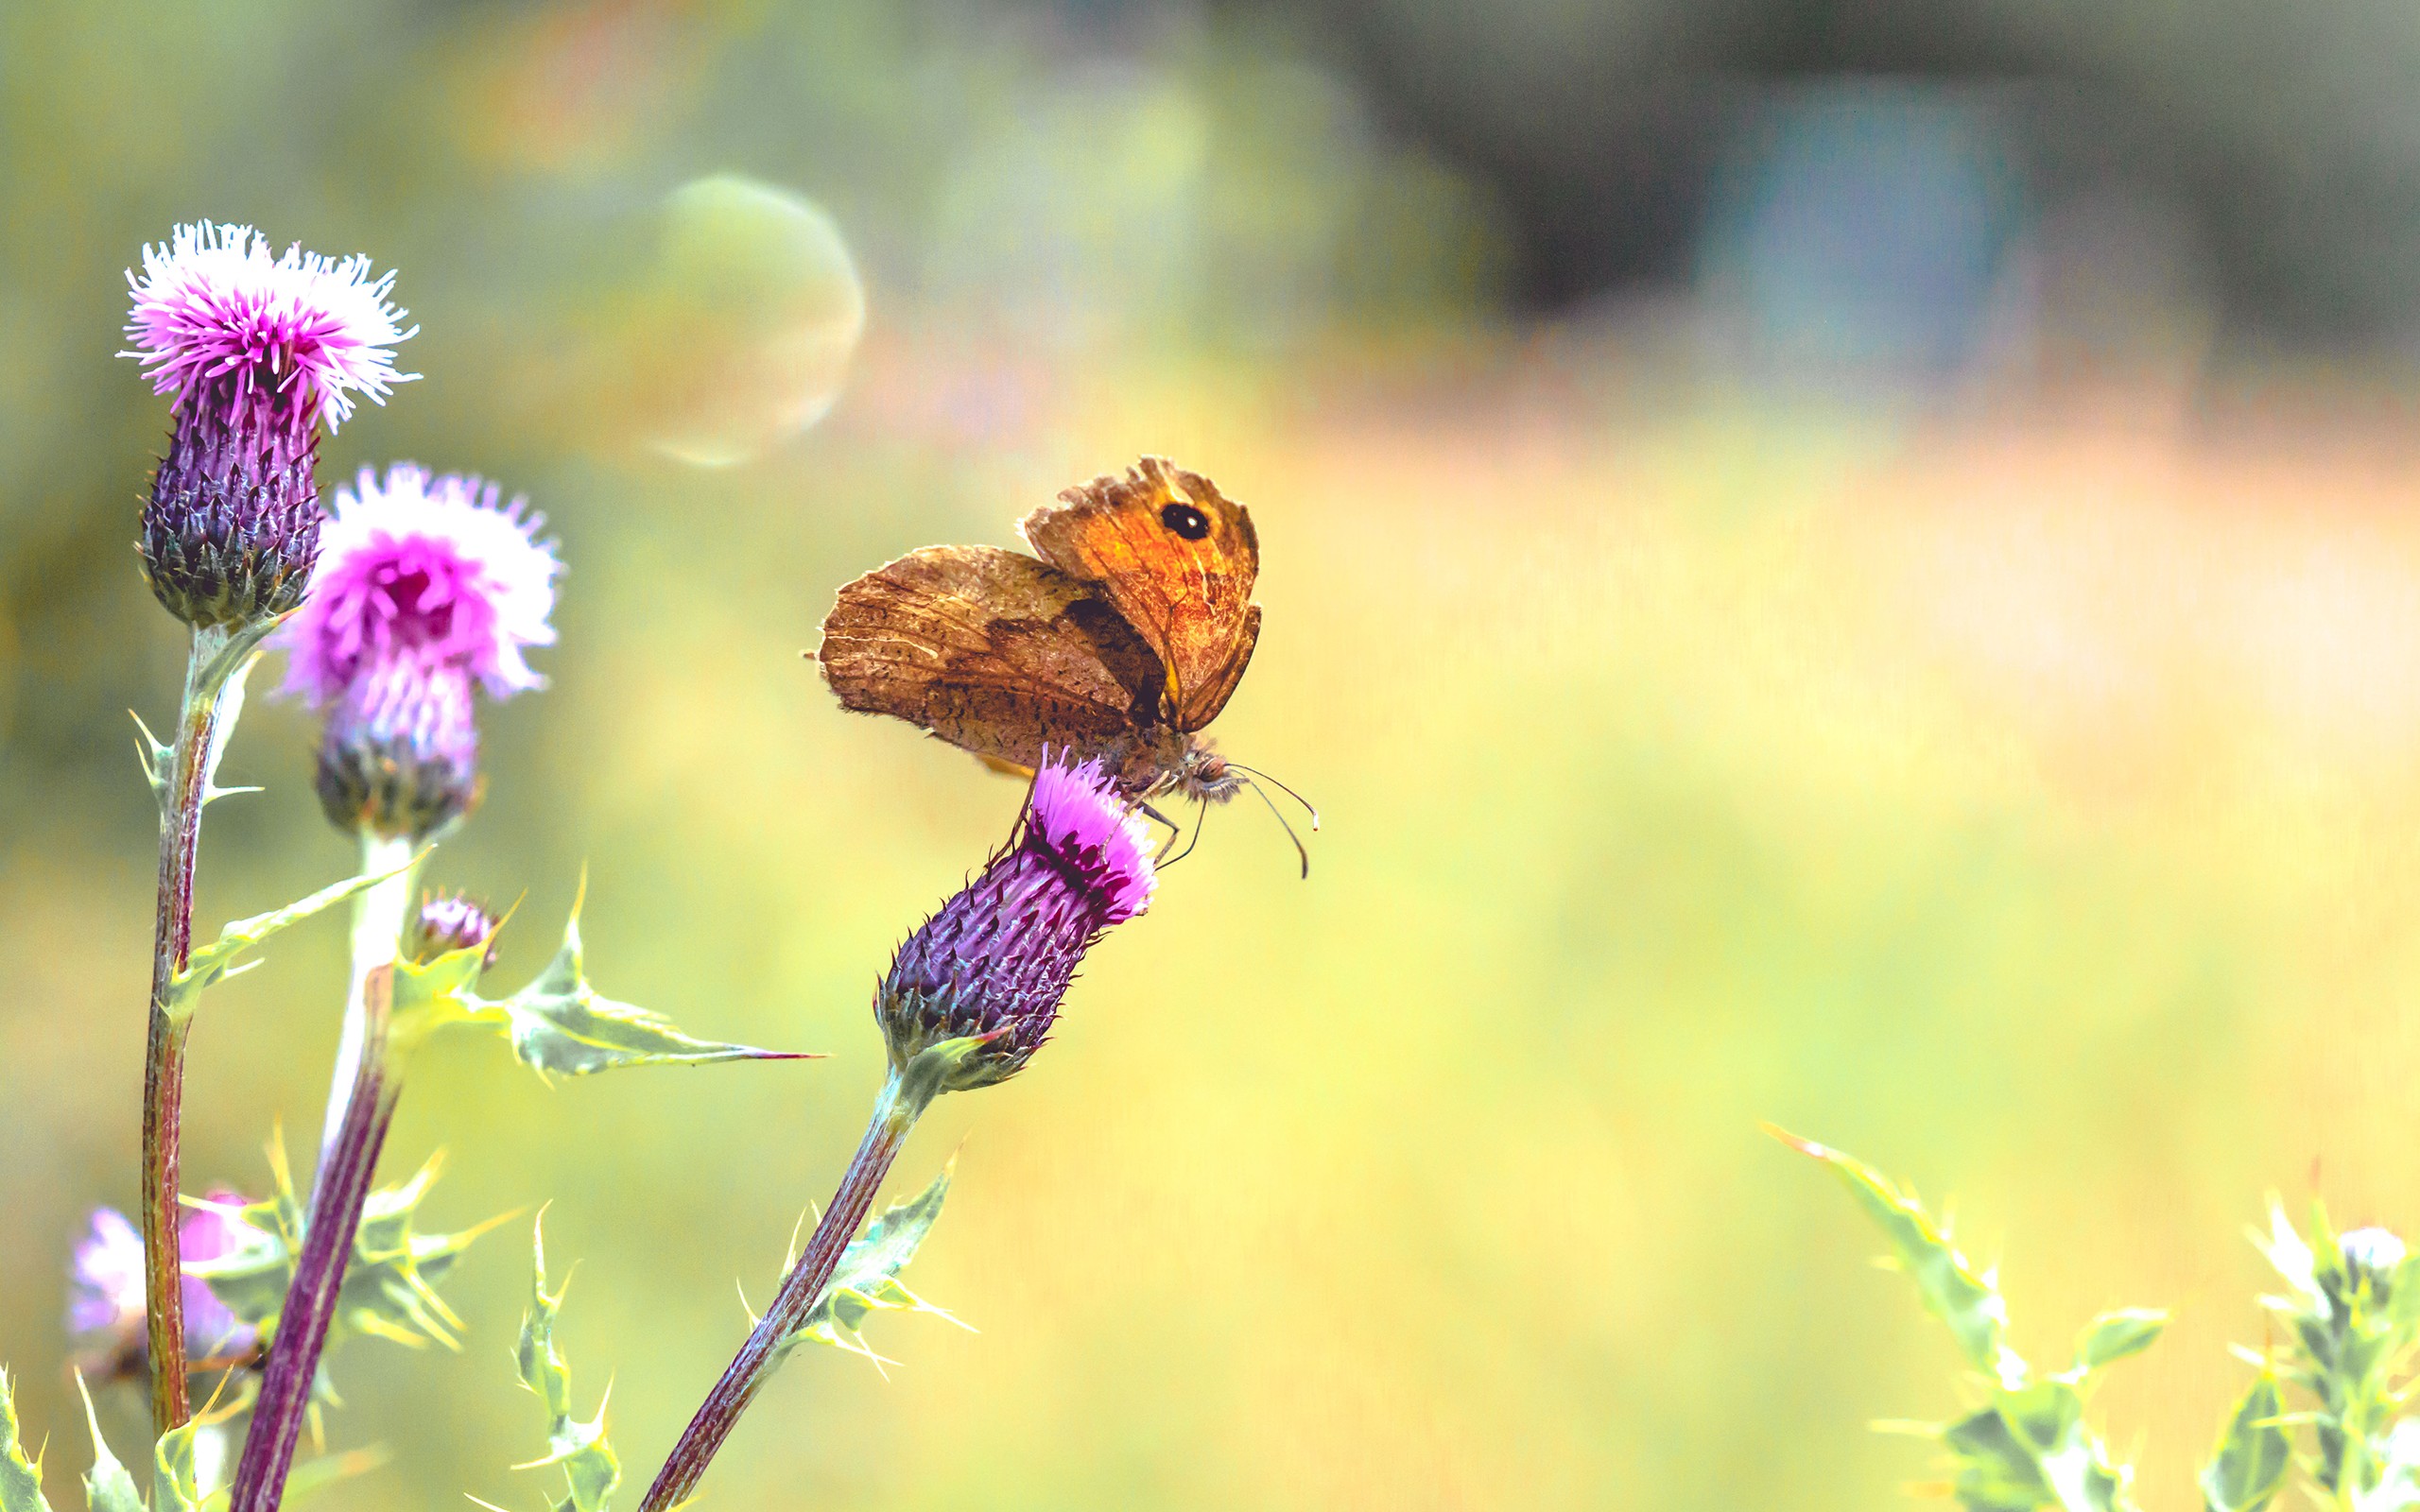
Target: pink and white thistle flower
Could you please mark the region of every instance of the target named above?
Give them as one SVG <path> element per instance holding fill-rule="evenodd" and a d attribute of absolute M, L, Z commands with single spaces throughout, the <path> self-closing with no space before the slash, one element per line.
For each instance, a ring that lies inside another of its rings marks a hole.
<path fill-rule="evenodd" d="M 1045 1040 L 1082 956 L 1108 928 L 1146 911 L 1157 883 L 1150 836 L 1141 816 L 1120 793 L 1104 764 L 1053 762 L 1046 752 L 1015 835 L 975 880 L 914 932 L 899 951 L 877 996 L 876 1011 L 894 1068 L 903 1073 L 921 1052 L 948 1040 L 981 1037 L 986 1043 L 958 1065 L 943 1090 L 962 1090 L 997 1083 L 1021 1070 Z"/>
<path fill-rule="evenodd" d="M 381 479 L 365 468 L 352 488 L 339 487 L 305 605 L 277 635 L 289 656 L 284 689 L 329 713 L 319 768 L 319 790 L 328 815 L 341 828 L 415 838 L 436 833 L 469 810 L 478 796 L 474 686 L 499 699 L 544 685 L 524 653 L 556 639 L 549 622 L 561 564 L 521 498 L 503 504 L 496 485 L 398 462 Z"/>
<path fill-rule="evenodd" d="M 165 245 L 144 248 L 141 273 L 128 273 L 133 301 L 125 335 L 158 392 L 172 398 L 176 424 L 145 511 L 139 547 L 153 592 L 173 613 L 196 627 L 254 623 L 294 608 L 309 579 L 320 517 L 314 468 L 320 427 L 337 428 L 353 411 L 356 395 L 381 404 L 394 386 L 414 377 L 394 368 L 392 347 L 415 334 L 389 301 L 394 275 L 373 276 L 366 256 L 328 259 L 291 246 L 281 256 L 251 227 L 204 223 L 180 226 Z"/>

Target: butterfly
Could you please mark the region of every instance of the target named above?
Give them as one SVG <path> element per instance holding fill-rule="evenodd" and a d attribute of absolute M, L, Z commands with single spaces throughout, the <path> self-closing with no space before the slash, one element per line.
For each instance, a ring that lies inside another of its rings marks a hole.
<path fill-rule="evenodd" d="M 983 545 L 924 547 L 846 584 L 823 625 L 818 662 L 845 709 L 898 716 L 1004 770 L 1028 772 L 1053 754 L 1104 761 L 1130 798 L 1174 831 L 1147 800 L 1168 794 L 1206 806 L 1230 800 L 1261 774 L 1223 758 L 1201 733 L 1234 695 L 1257 644 L 1262 610 L 1251 601 L 1258 568 L 1258 541 L 1249 512 L 1202 476 L 1148 455 L 1121 478 L 1106 475 L 1066 490 L 1022 520 L 1019 531 L 1035 555 Z"/>

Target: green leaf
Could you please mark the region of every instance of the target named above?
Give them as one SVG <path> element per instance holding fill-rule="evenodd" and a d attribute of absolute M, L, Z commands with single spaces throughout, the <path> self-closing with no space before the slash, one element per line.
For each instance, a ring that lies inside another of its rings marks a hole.
<path fill-rule="evenodd" d="M 2089 1323 L 2078 1339 L 2073 1370 L 2079 1374 L 2096 1371 L 2117 1361 L 2142 1351 L 2157 1340 L 2171 1318 L 2166 1311 L 2148 1309 L 2121 1309 L 2100 1314 Z"/>
<path fill-rule="evenodd" d="M 1984 1512 L 2053 1506 L 2065 1512 L 2132 1512 L 2129 1470 L 2110 1465 L 2100 1441 L 2083 1423 L 2083 1396 L 2072 1382 L 2055 1378 L 1995 1393 L 1993 1405 L 1944 1430 L 1942 1437 L 1956 1465 L 1955 1493 L 1965 1506 Z"/>
<path fill-rule="evenodd" d="M 195 1012 L 203 990 L 258 963 L 235 964 L 235 957 L 277 933 L 389 878 L 409 869 L 424 857 L 425 851 L 406 864 L 382 872 L 357 875 L 333 885 L 282 908 L 226 924 L 217 939 L 192 952 L 186 969 L 175 974 L 166 991 L 164 1006 L 172 1018 L 183 1019 Z"/>
<path fill-rule="evenodd" d="M 876 1311 L 923 1312 L 966 1327 L 959 1319 L 918 1296 L 896 1279 L 911 1261 L 940 1212 L 954 1173 L 954 1158 L 919 1195 L 885 1210 L 845 1248 L 833 1279 L 802 1325 L 782 1346 L 785 1351 L 800 1341 L 810 1341 L 877 1359 L 861 1335 L 863 1322 Z"/>
<path fill-rule="evenodd" d="M 536 979 L 501 1003 L 473 999 L 473 1016 L 501 1023 L 518 1057 L 543 1074 L 579 1075 L 640 1064 L 700 1064 L 746 1058 L 764 1059 L 814 1058 L 802 1055 L 690 1038 L 651 1011 L 599 996 L 584 975 L 579 902 L 575 902 L 559 953 Z"/>
<path fill-rule="evenodd" d="M 159 741 L 137 712 L 129 711 L 139 730 L 138 757 L 147 783 L 152 791 L 164 823 L 168 819 L 169 796 L 173 779 L 174 748 Z"/>
<path fill-rule="evenodd" d="M 261 790 L 255 787 L 220 788 L 215 782 L 216 774 L 242 712 L 249 676 L 259 658 L 266 637 L 294 611 L 238 627 L 207 627 L 196 630 L 179 729 L 189 730 L 204 709 L 211 711 L 212 743 L 199 758 L 200 799 L 203 806 L 223 797 Z M 136 713 L 141 741 L 137 750 L 164 824 L 168 822 L 177 755 L 175 747 L 159 741 Z"/>
<path fill-rule="evenodd" d="M 2212 1459 L 2200 1474 L 2207 1512 L 2261 1512 L 2284 1487 L 2291 1464 L 2291 1438 L 2279 1420 L 2283 1413 L 2282 1396 L 2276 1375 L 2265 1367 L 2256 1378 L 2232 1414 Z"/>
<path fill-rule="evenodd" d="M 0 1370 L 0 1512 L 52 1512 L 42 1493 L 40 1465 L 26 1455 L 8 1374 Z"/>
<path fill-rule="evenodd" d="M 1948 1324 L 1968 1362 L 1995 1380 L 1990 1405 L 1937 1432 L 1956 1469 L 1951 1491 L 1969 1512 L 2029 1512 L 2050 1506 L 2065 1512 L 2133 1512 L 2130 1468 L 2111 1462 L 2100 1438 L 2083 1421 L 2084 1385 L 2091 1371 L 2149 1346 L 2166 1325 L 2166 1314 L 2132 1309 L 2104 1314 L 2083 1330 L 2074 1367 L 2059 1375 L 2031 1382 L 2026 1364 L 2004 1343 L 2007 1311 L 1990 1272 L 1977 1274 L 1913 1198 L 1901 1193 L 1887 1177 L 1841 1152 L 1772 1129 L 1784 1143 L 1827 1163 L 1891 1240 L 1895 1264 L 1912 1277 L 1927 1308 Z"/>
<path fill-rule="evenodd" d="M 548 1414 L 548 1454 L 515 1469 L 562 1466 L 566 1478 L 568 1500 L 557 1504 L 557 1512 L 601 1512 L 620 1479 L 618 1461 L 604 1435 L 604 1402 L 594 1418 L 582 1422 L 572 1414 L 569 1369 L 553 1344 L 553 1327 L 564 1292 L 547 1293 L 542 1214 L 533 1227 L 533 1280 L 530 1306 L 524 1319 L 516 1353 L 523 1383 L 541 1399 Z"/>
<path fill-rule="evenodd" d="M 442 954 L 424 963 L 401 958 L 393 962 L 390 1001 L 390 1040 L 399 1052 L 414 1046 L 430 1032 L 450 1023 L 473 1021 L 482 1013 L 480 1001 L 472 990 L 486 964 L 487 941 Z"/>
<path fill-rule="evenodd" d="M 195 1438 L 202 1423 L 197 1417 L 162 1435 L 155 1448 L 154 1490 L 150 1512 L 199 1512 L 200 1497 L 197 1483 Z"/>
<path fill-rule="evenodd" d="M 513 1215 L 506 1213 L 454 1233 L 424 1234 L 414 1228 L 416 1211 L 442 1167 L 442 1151 L 433 1154 L 407 1182 L 372 1192 L 366 1202 L 337 1303 L 337 1319 L 339 1327 L 414 1347 L 431 1341 L 454 1349 L 463 1323 L 439 1297 L 436 1291 L 472 1243 Z"/>
<path fill-rule="evenodd" d="M 522 1324 L 516 1353 L 521 1381 L 542 1400 L 551 1419 L 567 1418 L 570 1414 L 569 1369 L 552 1344 L 553 1324 L 564 1293 L 547 1294 L 542 1211 L 533 1223 L 533 1280 L 531 1302 Z"/>
<path fill-rule="evenodd" d="M 1843 1153 L 1768 1125 L 1768 1132 L 1797 1150 L 1827 1164 L 1885 1234 L 1893 1248 L 1893 1262 L 1915 1282 L 1926 1308 L 1945 1323 L 1969 1364 L 2005 1387 L 2023 1384 L 2028 1367 L 2004 1342 L 2008 1311 L 1991 1272 L 1977 1273 L 1913 1197 L 1901 1194 L 1886 1177 Z"/>
<path fill-rule="evenodd" d="M 2030 1512 L 2053 1501 L 2054 1494 L 2045 1478 L 2036 1455 L 2018 1438 L 1996 1408 L 1987 1407 L 1944 1429 L 1940 1438 L 1958 1468 L 1953 1486 L 1959 1502 L 1973 1512 Z"/>
<path fill-rule="evenodd" d="M 201 664 L 192 677 L 195 692 L 203 697 L 219 697 L 232 687 L 238 690 L 259 657 L 268 637 L 298 610 L 289 610 L 280 614 L 231 627 L 213 627 L 197 631 L 195 646 Z"/>
<path fill-rule="evenodd" d="M 2052 1379 L 1997 1394 L 1996 1406 L 2014 1435 L 2038 1456 L 2054 1452 L 2068 1441 L 2082 1422 L 2083 1400 L 2071 1383 Z"/>
<path fill-rule="evenodd" d="M 85 1479 L 89 1512 L 145 1512 L 144 1503 L 132 1477 L 111 1452 L 98 1425 L 88 1389 L 79 1370 L 75 1377 L 83 1401 L 95 1452 L 95 1464 Z"/>
<path fill-rule="evenodd" d="M 455 1349 L 462 1323 L 436 1292 L 468 1246 L 510 1214 L 454 1233 L 422 1233 L 414 1226 L 415 1213 L 441 1168 L 441 1156 L 433 1156 L 408 1181 L 373 1191 L 367 1198 L 337 1303 L 330 1343 L 349 1334 L 369 1334 L 414 1347 L 433 1342 Z M 186 1273 L 201 1279 L 238 1319 L 260 1329 L 273 1328 L 294 1274 L 306 1226 L 306 1211 L 296 1192 L 281 1142 L 271 1149 L 272 1193 L 240 1211 L 246 1229 L 237 1247 L 222 1255 L 187 1263 Z"/>

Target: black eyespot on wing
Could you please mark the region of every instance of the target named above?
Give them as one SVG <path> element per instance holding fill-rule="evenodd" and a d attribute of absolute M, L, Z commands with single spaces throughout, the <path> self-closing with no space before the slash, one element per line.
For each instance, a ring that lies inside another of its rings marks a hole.
<path fill-rule="evenodd" d="M 1163 507 L 1160 518 L 1167 528 L 1187 541 L 1201 541 L 1210 533 L 1210 520 L 1201 510 L 1189 504 L 1170 503 Z"/>

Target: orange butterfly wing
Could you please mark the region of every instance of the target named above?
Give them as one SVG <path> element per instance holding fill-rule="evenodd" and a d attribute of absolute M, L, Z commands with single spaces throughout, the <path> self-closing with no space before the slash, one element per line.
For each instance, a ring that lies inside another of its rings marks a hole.
<path fill-rule="evenodd" d="M 1021 524 L 1021 532 L 1046 562 L 1082 583 L 1115 610 L 1158 657 L 1167 674 L 1166 721 L 1181 731 L 1200 730 L 1217 716 L 1239 682 L 1256 643 L 1261 610 L 1251 600 L 1258 567 L 1257 538 L 1246 508 L 1224 498 L 1208 479 L 1148 455 L 1121 480 L 1105 475 L 1062 493 L 1059 502 L 1034 510 Z"/>
<path fill-rule="evenodd" d="M 844 708 L 901 717 L 986 760 L 1029 768 L 1040 765 L 1045 745 L 1124 760 L 1145 726 L 1154 722 L 1165 676 L 1158 659 L 1130 626 L 1086 584 L 1022 554 L 987 546 L 941 546 L 920 549 L 845 586 L 826 621 L 817 660 Z"/>

